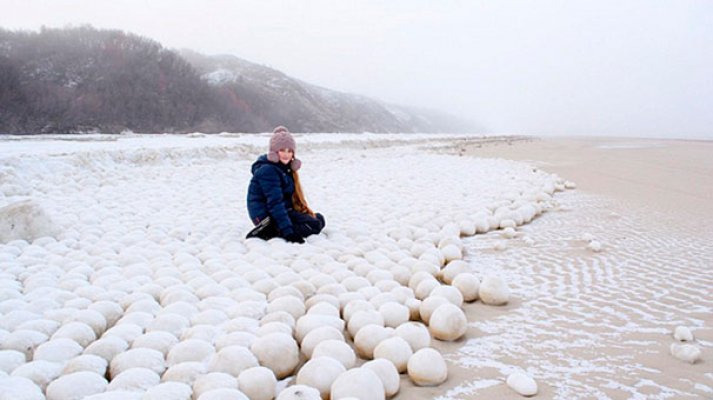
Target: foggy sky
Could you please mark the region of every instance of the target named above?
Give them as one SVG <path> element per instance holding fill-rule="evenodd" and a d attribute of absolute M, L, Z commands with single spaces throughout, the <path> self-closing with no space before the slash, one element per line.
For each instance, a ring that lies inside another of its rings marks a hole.
<path fill-rule="evenodd" d="M 503 133 L 713 138 L 713 1 L 669 0 L 523 1 L 415 0 L 303 0 L 201 0 L 112 0 L 0 0 L 0 27 L 7 29 L 30 29 L 90 24 L 97 28 L 119 29 L 151 38 L 170 48 L 188 48 L 207 54 L 230 54 L 283 71 L 291 76 L 331 89 L 365 95 L 389 102 L 438 109 L 472 120 L 490 133 Z"/>

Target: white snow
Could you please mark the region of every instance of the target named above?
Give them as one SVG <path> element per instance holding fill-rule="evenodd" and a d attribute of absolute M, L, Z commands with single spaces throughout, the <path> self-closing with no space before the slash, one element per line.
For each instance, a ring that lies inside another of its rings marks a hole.
<path fill-rule="evenodd" d="M 553 208 L 563 189 L 574 185 L 526 164 L 499 159 L 479 159 L 438 154 L 449 142 L 472 139 L 462 135 L 297 134 L 297 156 L 303 160 L 301 176 L 310 205 L 326 216 L 327 228 L 303 245 L 292 245 L 278 239 L 267 242 L 243 239 L 251 225 L 244 206 L 251 162 L 267 148 L 268 135 L 225 134 L 217 135 L 112 135 L 0 137 L 0 207 L 29 203 L 47 218 L 29 234 L 0 237 L 0 370 L 9 375 L 15 370 L 38 380 L 1 376 L 3 395 L 18 399 L 43 399 L 42 386 L 47 385 L 47 398 L 63 399 L 78 393 L 96 398 L 116 398 L 129 389 L 147 390 L 145 398 L 189 397 L 210 399 L 239 394 L 237 380 L 224 372 L 236 373 L 256 364 L 238 365 L 242 355 L 251 352 L 280 378 L 296 375 L 300 349 L 309 356 L 322 340 L 342 340 L 345 326 L 354 338 L 363 329 L 379 329 L 381 342 L 394 345 L 398 354 L 383 355 L 404 372 L 410 354 L 429 344 L 422 325 L 403 339 L 384 325 L 404 327 L 406 306 L 411 319 L 427 320 L 419 312 L 453 297 L 458 309 L 467 288 L 440 288 L 465 272 L 473 275 L 463 281 L 472 291 L 480 272 L 504 273 L 504 267 L 478 251 L 489 252 L 503 227 L 511 237 L 494 258 L 518 254 L 520 232 L 540 247 L 543 238 L 527 230 L 527 222 Z M 525 325 L 546 336 L 550 331 L 532 322 L 538 312 L 524 303 L 531 316 L 503 309 L 507 322 L 475 322 L 483 336 L 473 339 L 480 349 L 467 348 L 458 363 L 468 364 L 472 359 L 510 374 L 514 368 L 490 357 L 493 353 L 512 354 L 521 349 L 519 340 L 509 335 Z M 522 278 L 536 261 L 524 260 L 521 272 L 504 275 L 518 300 L 528 300 Z M 556 286 L 535 290 L 545 307 L 552 296 L 579 295 L 563 279 L 555 279 Z M 536 376 L 551 387 L 562 374 L 587 369 L 587 365 L 559 366 Z M 603 259 L 595 275 L 580 279 L 612 279 L 610 263 Z M 494 385 L 489 379 L 457 387 L 454 391 L 474 391 Z M 368 359 L 378 344 L 363 339 L 365 349 L 358 354 Z M 359 371 L 348 375 L 373 384 L 374 373 Z M 553 264 L 552 276 L 576 266 Z M 657 325 L 647 332 L 670 334 L 672 328 Z M 621 323 L 610 331 L 623 334 L 634 328 Z M 666 323 L 699 326 L 703 324 L 669 318 Z M 621 318 L 613 308 L 600 310 L 614 321 Z M 66 370 L 49 368 L 54 361 L 68 362 Z M 100 371 L 105 368 L 109 365 L 111 381 L 105 381 Z M 477 232 L 487 246 L 466 237 Z M 607 251 L 592 255 L 607 258 L 612 242 L 607 240 Z M 592 343 L 595 337 L 582 333 L 583 340 Z M 532 341 L 531 346 L 558 346 Z M 474 300 L 481 286 L 465 300 Z"/>

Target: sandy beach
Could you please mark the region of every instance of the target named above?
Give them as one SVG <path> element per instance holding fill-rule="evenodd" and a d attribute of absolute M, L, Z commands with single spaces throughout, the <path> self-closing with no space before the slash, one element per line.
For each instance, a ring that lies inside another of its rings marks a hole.
<path fill-rule="evenodd" d="M 398 399 L 421 398 L 456 399 L 521 399 L 503 381 L 508 371 L 525 370 L 539 382 L 539 398 L 586 399 L 618 399 L 713 398 L 713 232 L 713 202 L 713 143 L 702 141 L 588 138 L 521 138 L 510 140 L 459 143 L 442 151 L 467 157 L 501 158 L 522 161 L 577 183 L 577 190 L 558 196 L 559 208 L 518 229 L 520 237 L 504 241 L 497 231 L 471 238 L 469 258 L 483 274 L 495 271 L 507 275 L 515 292 L 523 295 L 504 307 L 487 307 L 478 302 L 466 306 L 470 327 L 466 340 L 440 347 L 449 360 L 449 381 L 437 390 L 414 388 L 405 381 Z M 675 359 L 669 351 L 675 326 L 690 326 L 702 351 L 702 360 L 693 365 Z M 596 238 L 603 246 L 601 253 L 587 250 L 587 236 Z M 507 244 L 504 250 L 493 249 L 498 242 Z M 536 238 L 535 243 L 523 241 L 527 237 Z"/>

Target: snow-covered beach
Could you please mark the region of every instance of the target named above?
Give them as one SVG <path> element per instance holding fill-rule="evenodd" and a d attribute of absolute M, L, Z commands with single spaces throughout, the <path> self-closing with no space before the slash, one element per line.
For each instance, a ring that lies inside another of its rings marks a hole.
<path fill-rule="evenodd" d="M 216 359 L 224 348 L 253 345 L 269 321 L 281 321 L 293 332 L 296 322 L 322 294 L 323 302 L 342 307 L 350 301 L 363 300 L 375 308 L 393 300 L 413 311 L 413 296 L 423 301 L 429 293 L 408 285 L 419 270 L 441 278 L 439 270 L 461 257 L 475 277 L 500 276 L 512 292 L 508 305 L 463 304 L 469 328 L 458 341 L 430 341 L 448 362 L 448 380 L 434 387 L 416 387 L 404 373 L 397 399 L 426 398 L 454 399 L 521 398 L 504 382 L 512 372 L 524 372 L 536 380 L 541 398 L 704 398 L 712 396 L 713 285 L 710 207 L 700 210 L 696 192 L 677 214 L 661 199 L 661 209 L 627 201 L 594 187 L 587 174 L 566 168 L 587 158 L 557 165 L 557 148 L 521 138 L 474 138 L 461 135 L 371 135 L 317 134 L 297 136 L 298 156 L 303 160 L 302 180 L 311 206 L 327 217 L 326 231 L 301 245 L 243 239 L 251 225 L 244 210 L 250 163 L 266 149 L 267 135 L 159 135 L 4 138 L 0 143 L 0 208 L 28 200 L 30 208 L 47 216 L 26 221 L 25 232 L 1 220 L 0 276 L 0 398 L 43 399 L 51 383 L 76 370 L 91 370 L 94 378 L 103 377 L 101 361 L 81 359 L 81 354 L 102 355 L 109 382 L 85 390 L 101 393 L 92 398 L 108 398 L 112 389 L 128 399 L 165 395 L 159 382 L 184 382 L 184 386 L 167 387 L 177 399 L 195 397 L 197 377 L 223 370 Z M 113 383 L 116 373 L 131 368 L 112 359 L 130 349 L 153 349 L 161 356 L 141 365 L 144 381 Z M 675 327 L 690 328 L 701 359 L 691 365 L 670 355 Z M 298 287 L 304 309 L 290 309 L 292 319 L 276 312 L 275 290 Z M 669 169 L 672 175 L 657 183 L 675 205 L 678 176 L 695 176 L 699 171 Z M 602 152 L 637 151 L 640 147 L 600 141 Z M 710 161 L 701 165 L 704 195 L 711 186 Z M 607 172 L 610 165 L 589 165 L 583 170 Z M 193 354 L 181 355 L 179 349 L 200 342 Z M 293 384 L 294 370 L 277 387 Z M 17 240 L 16 234 L 32 235 L 34 240 Z M 655 149 L 672 145 L 662 140 Z"/>

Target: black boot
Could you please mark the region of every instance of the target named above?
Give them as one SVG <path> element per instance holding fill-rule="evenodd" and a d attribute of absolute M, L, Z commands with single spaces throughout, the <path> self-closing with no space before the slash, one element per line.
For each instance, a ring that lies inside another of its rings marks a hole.
<path fill-rule="evenodd" d="M 247 234 L 246 239 L 253 238 L 259 238 L 264 240 L 268 240 L 277 236 L 279 232 L 276 225 L 272 220 L 272 218 L 268 216 L 257 224 L 251 231 Z"/>

